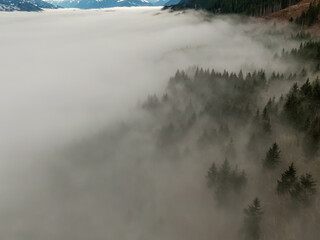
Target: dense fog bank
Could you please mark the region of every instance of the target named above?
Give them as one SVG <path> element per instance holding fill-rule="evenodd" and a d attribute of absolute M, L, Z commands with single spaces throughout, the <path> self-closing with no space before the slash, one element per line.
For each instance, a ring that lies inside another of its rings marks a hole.
<path fill-rule="evenodd" d="M 272 205 L 274 212 L 278 206 L 271 201 L 274 191 L 272 183 L 296 156 L 284 158 L 280 169 L 268 175 L 268 192 L 258 191 L 258 186 L 265 185 L 259 177 L 261 169 L 259 163 L 274 140 L 281 137 L 284 148 L 292 151 L 294 143 L 288 145 L 285 139 L 296 133 L 292 129 L 280 131 L 258 143 L 266 145 L 248 153 L 247 146 L 255 130 L 250 124 L 256 109 L 263 110 L 269 99 L 275 97 L 273 103 L 282 109 L 281 95 L 287 94 L 295 80 L 302 85 L 309 73 L 313 80 L 316 76 L 308 72 L 300 78 L 288 76 L 293 72 L 301 75 L 302 67 L 294 58 L 274 57 L 284 49 L 288 50 L 299 45 L 298 41 L 290 37 L 291 27 L 232 16 L 211 17 L 199 12 L 171 13 L 155 8 L 126 8 L 102 10 L 57 10 L 38 13 L 0 13 L 0 56 L 1 76 L 0 99 L 1 165 L 0 236 L 5 239 L 160 239 L 237 239 L 243 219 L 243 209 L 256 197 L 263 196 L 262 206 Z M 207 185 L 207 171 L 214 161 L 219 167 L 227 157 L 231 163 L 231 169 L 246 170 L 247 192 L 237 195 L 239 203 L 230 208 L 221 208 Z M 226 114 L 222 110 L 232 105 L 242 106 L 236 114 Z M 270 120 L 276 119 L 275 130 L 282 127 L 275 111 Z M 318 169 L 311 165 L 298 174 L 313 170 L 312 174 L 316 176 Z M 214 141 L 211 135 L 214 129 L 221 133 Z M 257 162 L 251 163 L 247 153 L 253 154 Z M 229 131 L 222 123 L 229 124 L 232 134 L 222 135 Z M 288 229 L 292 229 L 300 222 L 290 222 Z M 315 233 L 311 225 L 309 239 L 313 239 Z M 266 218 L 269 226 L 275 229 L 271 218 Z M 216 87 L 208 84 L 209 78 L 216 82 Z M 303 231 L 299 229 L 295 234 L 299 237 Z M 240 89 L 252 89 L 248 94 Z M 284 237 L 280 232 L 274 239 Z M 167 102 L 165 92 L 172 99 Z M 245 103 L 249 106 L 244 113 Z"/>

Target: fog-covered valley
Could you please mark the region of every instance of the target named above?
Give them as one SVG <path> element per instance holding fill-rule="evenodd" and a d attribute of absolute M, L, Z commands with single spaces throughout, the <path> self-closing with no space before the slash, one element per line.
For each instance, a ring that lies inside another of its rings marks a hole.
<path fill-rule="evenodd" d="M 300 41 L 290 35 L 297 30 L 293 26 L 236 16 L 212 16 L 199 11 L 173 12 L 162 11 L 158 8 L 145 8 L 141 7 L 94 10 L 50 10 L 39 13 L 0 13 L 0 67 L 1 71 L 0 104 L 1 113 L 0 137 L 0 235 L 2 239 L 140 239 L 171 239 L 175 240 L 208 239 L 249 239 L 243 219 L 243 211 L 256 197 L 260 198 L 263 213 L 258 237 L 250 239 L 317 239 L 319 231 L 316 227 L 319 220 L 319 196 L 305 190 L 306 207 L 300 207 L 301 195 L 295 187 L 299 200 L 290 200 L 290 194 L 282 196 L 277 189 L 277 181 L 292 162 L 297 166 L 299 176 L 309 172 L 317 182 L 320 170 L 315 145 L 305 145 L 316 117 L 306 110 L 304 116 L 308 116 L 309 125 L 305 127 L 306 119 L 300 119 L 303 127 L 294 121 L 296 112 L 286 107 L 293 84 L 298 83 L 298 92 L 309 76 L 311 83 L 317 76 L 317 67 L 291 53 L 291 49 L 299 47 Z M 228 187 L 224 186 L 220 176 L 213 182 L 209 169 L 213 163 L 222 171 L 225 158 L 230 162 Z M 270 167 L 263 159 L 274 141 L 280 146 L 280 161 Z M 300 209 L 297 213 L 282 206 L 291 204 Z M 304 104 L 305 98 L 300 97 L 306 109 L 312 109 L 313 103 Z M 311 218 L 307 230 L 299 225 Z M 223 194 L 219 188 L 236 189 Z M 311 88 L 314 93 L 317 86 L 315 81 Z"/>

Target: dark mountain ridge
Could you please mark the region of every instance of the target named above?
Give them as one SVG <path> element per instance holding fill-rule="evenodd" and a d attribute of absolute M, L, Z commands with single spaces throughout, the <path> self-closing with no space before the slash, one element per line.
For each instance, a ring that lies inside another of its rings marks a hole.
<path fill-rule="evenodd" d="M 223 0 L 225 1 L 217 0 L 182 0 L 177 4 L 170 6 L 164 7 L 164 9 L 178 10 L 189 9 L 200 9 L 215 13 L 227 14 L 231 13 L 242 14 L 253 16 L 261 16 L 278 11 L 292 5 L 296 4 L 300 0 L 254 0 L 256 1 L 248 0 Z"/>

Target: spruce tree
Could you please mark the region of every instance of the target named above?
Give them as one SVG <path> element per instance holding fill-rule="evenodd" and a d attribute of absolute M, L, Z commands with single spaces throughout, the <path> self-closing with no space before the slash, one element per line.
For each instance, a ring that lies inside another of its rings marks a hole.
<path fill-rule="evenodd" d="M 316 117 L 312 122 L 306 134 L 304 139 L 303 146 L 304 153 L 305 153 L 307 158 L 313 158 L 318 154 L 320 139 L 320 117 Z"/>
<path fill-rule="evenodd" d="M 215 163 L 213 163 L 210 168 L 207 174 L 207 183 L 209 188 L 210 186 L 210 188 L 216 183 L 217 179 L 218 172 L 216 167 Z"/>
<path fill-rule="evenodd" d="M 271 132 L 271 125 L 269 116 L 267 108 L 265 107 L 262 114 L 263 124 L 263 128 L 264 132 L 270 134 Z"/>
<path fill-rule="evenodd" d="M 227 159 L 226 158 L 219 170 L 218 179 L 219 182 L 216 188 L 215 194 L 216 196 L 216 198 L 219 204 L 221 204 L 227 200 L 228 199 L 228 195 L 230 191 L 230 178 L 231 168 Z"/>
<path fill-rule="evenodd" d="M 242 239 L 245 240 L 259 240 L 260 238 L 260 222 L 262 218 L 263 212 L 258 198 L 255 198 L 252 204 L 245 208 L 244 211 L 245 216 L 243 225 L 242 230 Z"/>
<path fill-rule="evenodd" d="M 277 189 L 277 193 L 280 195 L 284 194 L 289 193 L 292 191 L 294 186 L 297 181 L 296 170 L 293 163 L 289 166 L 289 169 L 287 170 L 282 174 L 281 175 L 281 180 L 278 180 Z"/>
<path fill-rule="evenodd" d="M 300 180 L 300 181 L 295 183 L 293 188 L 290 194 L 294 200 L 298 203 L 302 204 L 306 206 L 312 203 L 313 197 L 315 195 L 316 191 L 316 183 L 311 174 L 304 174 L 306 175 L 301 175 Z"/>
<path fill-rule="evenodd" d="M 275 169 L 278 164 L 279 164 L 280 160 L 280 151 L 277 143 L 275 142 L 269 149 L 263 162 L 263 167 L 267 169 L 271 170 Z"/>
<path fill-rule="evenodd" d="M 208 171 L 207 176 L 207 184 L 209 188 L 213 189 L 214 196 L 218 204 L 227 206 L 231 204 L 235 203 L 231 197 L 231 196 L 235 196 L 239 197 L 246 185 L 247 181 L 246 175 L 244 171 L 239 171 L 237 167 L 233 169 L 231 168 L 227 158 L 220 167 L 221 168 L 217 168 L 215 164 L 213 163 Z"/>

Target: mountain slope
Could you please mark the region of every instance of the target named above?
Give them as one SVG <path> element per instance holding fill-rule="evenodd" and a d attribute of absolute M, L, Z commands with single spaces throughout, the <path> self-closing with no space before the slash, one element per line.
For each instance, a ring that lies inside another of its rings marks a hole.
<path fill-rule="evenodd" d="M 40 11 L 44 8 L 51 9 L 55 9 L 59 7 L 55 6 L 54 5 L 44 1 L 40 0 L 0 0 L 0 11 Z"/>
<path fill-rule="evenodd" d="M 150 3 L 154 6 L 163 6 L 169 1 L 167 0 L 149 0 Z"/>
<path fill-rule="evenodd" d="M 169 8 L 173 10 L 192 9 L 200 9 L 215 13 L 228 14 L 243 14 L 253 16 L 263 16 L 269 13 L 275 12 L 297 3 L 300 0 L 254 0 L 256 1 L 248 0 L 222 0 L 224 1 L 218 0 L 182 0 L 177 4 L 172 6 Z"/>
<path fill-rule="evenodd" d="M 51 1 L 51 3 L 58 3 L 60 7 L 61 6 L 65 8 L 75 8 L 86 9 L 99 8 L 120 7 L 142 6 L 154 6 L 147 0 L 66 0 L 59 2 Z"/>
<path fill-rule="evenodd" d="M 167 1 L 164 5 L 165 6 L 170 6 L 174 5 L 179 4 L 180 0 L 171 0 Z"/>
<path fill-rule="evenodd" d="M 264 18 L 269 19 L 274 19 L 290 21 L 288 20 L 291 18 L 294 20 L 302 14 L 302 13 L 307 11 L 310 5 L 313 1 L 314 0 L 302 0 L 298 2 L 298 3 L 276 12 L 265 15 Z"/>
<path fill-rule="evenodd" d="M 301 16 L 307 16 L 310 11 L 310 6 L 316 4 L 314 3 L 319 4 L 319 2 L 320 1 L 315 2 L 312 0 L 301 0 L 301 1 L 294 5 L 290 6 L 289 7 L 273 13 L 264 16 L 262 17 L 268 20 L 275 20 L 282 21 L 286 22 L 291 21 L 297 22 L 297 18 L 301 18 Z M 318 11 L 314 17 L 313 21 L 308 23 L 308 22 L 299 23 L 300 25 L 300 29 L 311 34 L 312 35 L 319 36 L 320 34 L 320 21 L 319 10 L 319 6 L 318 4 Z"/>

